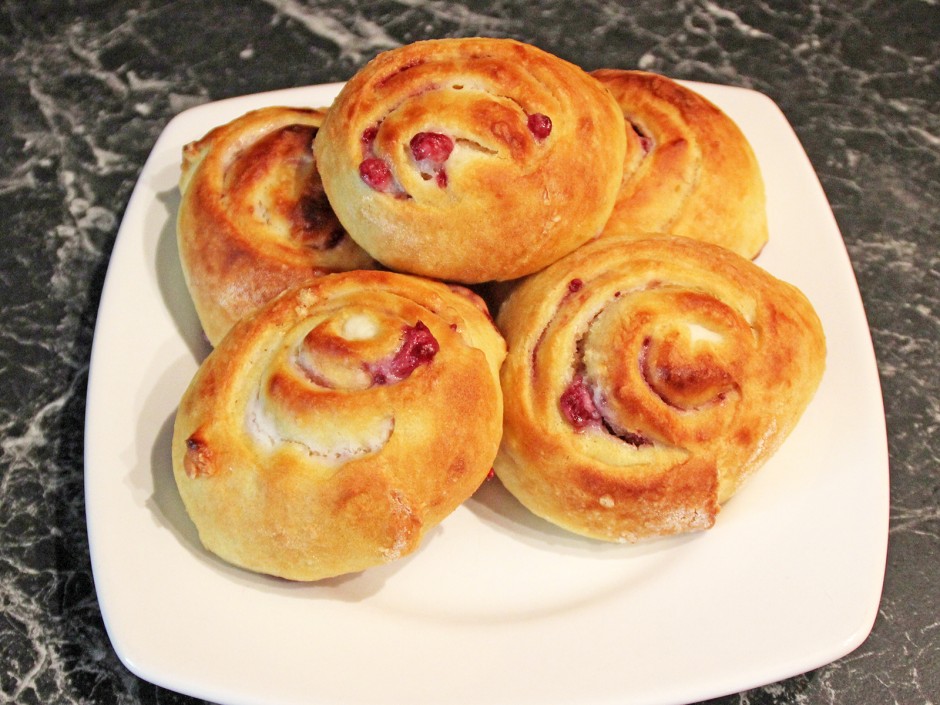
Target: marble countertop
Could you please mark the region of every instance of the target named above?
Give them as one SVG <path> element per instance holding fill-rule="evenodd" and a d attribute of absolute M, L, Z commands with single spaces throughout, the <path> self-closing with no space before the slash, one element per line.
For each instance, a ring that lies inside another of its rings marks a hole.
<path fill-rule="evenodd" d="M 196 703 L 137 678 L 118 660 L 105 633 L 91 572 L 83 503 L 83 434 L 89 357 L 102 285 L 122 213 L 149 151 L 171 117 L 190 106 L 230 96 L 345 79 L 377 52 L 422 38 L 479 34 L 524 39 L 589 69 L 604 66 L 637 67 L 677 77 L 753 88 L 767 94 L 781 107 L 804 145 L 832 206 L 858 279 L 876 351 L 886 411 L 891 467 L 890 535 L 883 598 L 873 630 L 863 645 L 842 659 L 795 678 L 710 702 L 788 705 L 923 703 L 940 702 L 940 407 L 940 294 L 940 6 L 930 0 L 753 3 L 734 0 L 522 2 L 251 0 L 70 2 L 6 2 L 0 14 L 0 210 L 4 215 L 0 279 L 0 701 L 20 703 Z"/>

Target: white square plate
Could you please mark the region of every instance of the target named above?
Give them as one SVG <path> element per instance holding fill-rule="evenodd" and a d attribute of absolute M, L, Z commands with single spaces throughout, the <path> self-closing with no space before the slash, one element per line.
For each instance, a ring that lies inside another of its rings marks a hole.
<path fill-rule="evenodd" d="M 96 588 L 105 624 L 117 654 L 132 672 L 163 687 L 228 705 L 377 704 L 441 705 L 672 704 L 700 700 L 765 684 L 821 666 L 855 649 L 869 634 L 879 604 L 886 554 L 888 514 L 888 459 L 882 400 L 871 341 L 857 286 L 837 225 L 812 167 L 788 122 L 771 99 L 749 90 L 691 83 L 735 119 L 754 146 L 766 180 L 771 238 L 757 263 L 802 289 L 817 308 L 829 340 L 828 368 L 815 399 L 786 443 L 724 509 L 714 530 L 632 546 L 604 545 L 566 534 L 529 515 L 494 480 L 434 530 L 418 553 L 389 566 L 314 584 L 295 584 L 234 569 L 203 551 L 177 493 L 171 470 L 170 441 L 177 402 L 207 350 L 183 282 L 174 239 L 182 145 L 250 109 L 268 105 L 328 106 L 340 87 L 334 84 L 278 91 L 202 105 L 176 116 L 161 134 L 132 194 L 114 247 L 98 315 L 88 389 L 85 448 L 87 523 Z"/>

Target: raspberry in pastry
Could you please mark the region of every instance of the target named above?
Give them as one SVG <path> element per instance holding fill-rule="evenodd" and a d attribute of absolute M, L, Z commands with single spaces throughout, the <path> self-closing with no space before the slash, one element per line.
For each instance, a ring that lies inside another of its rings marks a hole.
<path fill-rule="evenodd" d="M 758 255 L 768 238 L 764 185 L 759 166 L 750 144 L 735 122 L 719 108 L 698 93 L 666 77 L 646 72 L 603 68 L 592 73 L 614 95 L 622 110 L 626 123 L 627 145 L 623 184 L 605 232 L 621 234 L 652 232 L 665 232 L 721 245 L 751 259 Z"/>
<path fill-rule="evenodd" d="M 626 139 L 621 111 L 606 89 L 578 67 L 530 45 L 507 39 L 468 38 L 421 41 L 381 54 L 352 77 L 333 102 L 314 143 L 324 188 L 341 222 L 364 249 L 389 268 L 464 283 L 512 279 L 540 269 L 599 234 L 612 209 L 622 178 Z"/>
<path fill-rule="evenodd" d="M 415 550 L 426 533 L 469 497 L 489 474 L 501 434 L 502 401 L 498 372 L 506 347 L 479 297 L 465 289 L 399 273 L 364 270 L 324 275 L 298 288 L 290 289 L 239 321 L 201 365 L 178 407 L 173 440 L 173 470 L 184 504 L 206 548 L 229 562 L 251 570 L 297 580 L 313 580 L 356 571 L 394 560 Z"/>
<path fill-rule="evenodd" d="M 510 350 L 501 372 L 505 406 L 503 439 L 494 470 L 508 490 L 536 514 L 578 534 L 620 542 L 711 527 L 721 504 L 774 452 L 797 423 L 820 382 L 825 362 L 825 341 L 820 322 L 808 299 L 797 289 L 726 248 L 685 238 L 661 236 L 642 239 L 611 237 L 597 239 L 543 271 L 524 280 L 502 306 L 497 320 Z"/>
<path fill-rule="evenodd" d="M 348 237 L 338 222 L 324 194 L 312 152 L 312 143 L 324 114 L 321 110 L 272 107 L 249 112 L 184 147 L 180 184 L 181 200 L 177 225 L 178 246 L 185 279 L 201 323 L 211 344 L 217 344 L 235 321 L 285 289 L 300 284 L 321 273 L 375 267 L 374 261 Z"/>

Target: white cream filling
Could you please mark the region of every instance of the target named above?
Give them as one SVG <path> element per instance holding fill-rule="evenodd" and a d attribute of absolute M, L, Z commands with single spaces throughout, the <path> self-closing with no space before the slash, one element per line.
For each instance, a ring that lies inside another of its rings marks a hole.
<path fill-rule="evenodd" d="M 387 444 L 394 430 L 395 421 L 393 416 L 380 417 L 358 429 L 343 428 L 341 422 L 331 419 L 322 425 L 305 429 L 303 435 L 296 433 L 296 429 L 282 429 L 260 398 L 256 397 L 248 406 L 246 422 L 247 430 L 253 440 L 268 451 L 272 451 L 282 444 L 294 444 L 326 466 L 333 468 L 352 460 L 364 457 L 380 451 Z"/>
<path fill-rule="evenodd" d="M 350 341 L 367 340 L 374 338 L 379 333 L 379 328 L 377 322 L 371 317 L 362 313 L 358 313 L 350 316 L 344 320 L 339 334 L 345 339 Z"/>
<path fill-rule="evenodd" d="M 699 341 L 713 343 L 721 343 L 724 339 L 723 335 L 699 324 L 695 323 L 689 323 L 688 328 L 691 340 L 694 343 Z"/>

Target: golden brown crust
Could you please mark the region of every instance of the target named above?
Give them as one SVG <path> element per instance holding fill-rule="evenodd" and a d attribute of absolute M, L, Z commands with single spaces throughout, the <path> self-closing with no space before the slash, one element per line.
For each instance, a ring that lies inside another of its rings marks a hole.
<path fill-rule="evenodd" d="M 819 385 L 825 363 L 825 340 L 818 317 L 803 293 L 725 248 L 684 238 L 647 236 L 643 239 L 611 236 L 594 241 L 520 284 L 502 307 L 497 320 L 510 348 L 501 376 L 505 401 L 504 436 L 494 470 L 509 490 L 536 514 L 578 533 L 606 540 L 632 540 L 711 527 L 721 504 L 776 450 L 797 422 Z"/>
<path fill-rule="evenodd" d="M 326 199 L 312 153 L 312 142 L 324 115 L 322 110 L 271 107 L 250 112 L 210 131 L 205 137 L 184 147 L 180 184 L 181 196 L 177 232 L 180 257 L 188 287 L 207 337 L 215 345 L 237 320 L 282 291 L 326 272 L 375 267 L 374 261 L 345 234 Z"/>
<path fill-rule="evenodd" d="M 622 176 L 625 139 L 620 111 L 607 91 L 580 68 L 527 44 L 505 39 L 468 38 L 417 42 L 379 55 L 347 83 L 328 112 L 314 145 L 324 186 L 342 223 L 358 243 L 389 268 L 465 283 L 512 279 L 541 268 L 598 234 L 610 213 Z M 449 144 L 444 157 L 427 159 L 412 149 L 412 139 L 425 134 L 443 135 Z M 391 179 L 386 191 L 366 184 L 359 169 L 369 159 L 385 164 Z M 529 127 L 529 119 L 547 115 L 552 123 L 547 135 Z"/>
<path fill-rule="evenodd" d="M 666 77 L 648 72 L 613 69 L 601 69 L 591 73 L 615 96 L 626 121 L 627 146 L 623 184 L 605 232 L 615 234 L 667 232 L 724 246 L 749 259 L 756 257 L 768 240 L 764 185 L 758 162 L 748 141 L 734 121 L 718 107 L 696 92 Z"/>
<path fill-rule="evenodd" d="M 464 289 L 405 275 L 376 270 L 326 275 L 281 295 L 238 323 L 202 364 L 179 406 L 173 437 L 173 469 L 183 501 L 206 547 L 229 562 L 252 570 L 298 580 L 313 580 L 359 570 L 396 559 L 416 549 L 423 536 L 474 492 L 489 473 L 501 433 L 502 398 L 497 375 L 506 347 L 478 297 Z"/>

